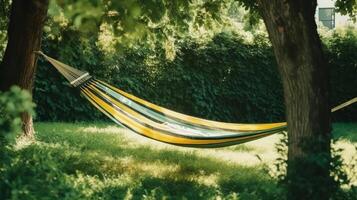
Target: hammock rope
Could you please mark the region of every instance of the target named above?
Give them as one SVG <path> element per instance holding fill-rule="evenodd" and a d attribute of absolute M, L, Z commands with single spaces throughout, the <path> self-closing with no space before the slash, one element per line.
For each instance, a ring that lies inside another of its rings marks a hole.
<path fill-rule="evenodd" d="M 49 62 L 63 75 L 72 86 L 78 88 L 83 96 L 100 111 L 116 123 L 146 137 L 162 142 L 182 146 L 202 148 L 211 148 L 228 146 L 247 142 L 271 135 L 286 130 L 287 122 L 258 124 L 243 124 L 219 122 L 195 117 L 176 112 L 156 105 L 125 92 L 102 81 L 95 79 L 87 72 L 76 69 L 46 55 L 40 51 L 34 53 L 36 53 L 42 56 Z M 354 103 L 357 101 L 357 97 L 332 109 L 332 113 Z"/>

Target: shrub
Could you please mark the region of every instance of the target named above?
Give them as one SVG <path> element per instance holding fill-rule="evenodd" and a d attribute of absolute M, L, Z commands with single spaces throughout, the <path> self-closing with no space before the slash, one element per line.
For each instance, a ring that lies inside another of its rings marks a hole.
<path fill-rule="evenodd" d="M 332 36 L 326 39 L 325 43 L 326 47 L 326 53 L 330 67 L 330 85 L 331 89 L 330 96 L 331 105 L 334 106 L 339 104 L 349 99 L 356 97 L 357 91 L 357 77 L 356 79 L 357 71 L 357 61 L 355 57 L 357 50 L 357 33 L 356 29 L 348 28 L 344 30 L 338 30 L 334 32 Z M 332 115 L 335 121 L 357 121 L 357 105 L 355 104 L 346 109 L 343 109 L 337 112 Z"/>
<path fill-rule="evenodd" d="M 271 46 L 264 36 L 256 36 L 251 42 L 247 42 L 241 34 L 231 33 L 222 33 L 217 35 L 211 40 L 203 43 L 187 37 L 176 42 L 176 57 L 172 60 L 166 59 L 165 50 L 158 45 L 153 49 L 144 43 L 138 47 L 130 48 L 117 47 L 117 52 L 105 54 L 96 45 L 97 38 L 84 39 L 74 31 L 66 30 L 61 35 L 61 39 L 46 38 L 44 42 L 44 50 L 50 55 L 75 67 L 89 71 L 93 75 L 110 83 L 126 91 L 160 105 L 185 113 L 211 119 L 232 122 L 258 122 L 281 121 L 285 119 L 282 85 Z M 77 90 L 67 87 L 66 81 L 47 63 L 41 62 L 37 76 L 35 88 L 35 101 L 38 105 L 38 120 L 45 121 L 69 121 L 102 120 L 106 118 L 94 110 L 84 99 L 80 98 Z M 357 92 L 355 75 L 357 71 L 357 64 L 353 54 L 357 49 L 356 29 L 328 35 L 324 40 L 326 56 L 330 65 L 331 101 L 331 106 L 341 103 L 353 97 Z M 355 105 L 334 114 L 334 121 L 350 121 L 357 120 L 356 109 Z"/>
<path fill-rule="evenodd" d="M 8 168 L 11 168 L 11 164 L 10 164 L 14 154 L 11 147 L 17 135 L 20 131 L 21 123 L 21 119 L 20 117 L 21 113 L 26 112 L 33 113 L 34 104 L 32 103 L 30 94 L 26 91 L 22 90 L 18 87 L 13 86 L 9 91 L 5 92 L 0 92 L 0 181 L 0 199 L 5 199 L 5 197 L 9 195 L 10 190 L 9 189 L 7 174 L 6 172 Z"/>
<path fill-rule="evenodd" d="M 20 117 L 21 113 L 25 112 L 29 112 L 33 114 L 33 109 L 34 105 L 31 100 L 31 95 L 27 91 L 21 90 L 18 86 L 13 86 L 9 91 L 5 92 L 0 92 L 0 142 L 1 147 L 3 147 L 10 143 L 16 137 L 16 133 L 20 132 L 21 119 Z"/>

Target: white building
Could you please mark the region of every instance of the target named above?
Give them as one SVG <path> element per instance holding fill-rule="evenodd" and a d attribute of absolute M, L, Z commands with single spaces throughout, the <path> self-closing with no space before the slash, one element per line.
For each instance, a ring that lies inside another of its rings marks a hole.
<path fill-rule="evenodd" d="M 316 1 L 318 2 L 316 13 L 316 20 L 317 20 L 325 26 L 331 29 L 341 27 L 348 26 L 352 25 L 357 27 L 356 23 L 353 22 L 348 16 L 344 16 L 339 13 L 335 12 L 335 0 L 320 0 Z"/>

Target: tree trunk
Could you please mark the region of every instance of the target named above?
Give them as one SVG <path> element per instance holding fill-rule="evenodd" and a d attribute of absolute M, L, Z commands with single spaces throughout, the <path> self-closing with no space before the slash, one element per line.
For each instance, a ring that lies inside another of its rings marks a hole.
<path fill-rule="evenodd" d="M 0 90 L 3 91 L 7 90 L 13 85 L 17 85 L 24 89 L 32 92 L 33 83 L 36 66 L 36 57 L 33 52 L 40 49 L 42 31 L 47 14 L 48 4 L 48 0 L 13 0 L 11 8 L 10 20 L 8 30 L 8 42 L 2 62 L 0 66 Z M 34 131 L 33 128 L 32 116 L 27 113 L 23 113 L 22 117 L 24 134 L 28 136 L 32 136 Z"/>
<path fill-rule="evenodd" d="M 321 42 L 318 34 L 314 16 L 316 8 L 316 0 L 309 1 L 297 0 L 258 0 L 259 11 L 263 18 L 271 40 L 281 76 L 283 84 L 288 126 L 288 162 L 287 175 L 288 199 L 329 199 L 332 192 L 331 187 L 333 186 L 330 174 L 330 161 L 331 157 L 330 148 L 330 134 L 331 130 L 330 119 L 330 111 L 328 97 L 328 66 L 323 54 Z"/>

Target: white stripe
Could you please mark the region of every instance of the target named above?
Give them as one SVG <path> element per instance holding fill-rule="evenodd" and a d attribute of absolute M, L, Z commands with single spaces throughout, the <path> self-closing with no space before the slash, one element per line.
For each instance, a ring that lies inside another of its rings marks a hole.
<path fill-rule="evenodd" d="M 78 78 L 70 82 L 71 85 L 75 84 L 77 82 L 83 78 L 89 75 L 88 71 L 87 73 L 84 74 Z"/>

